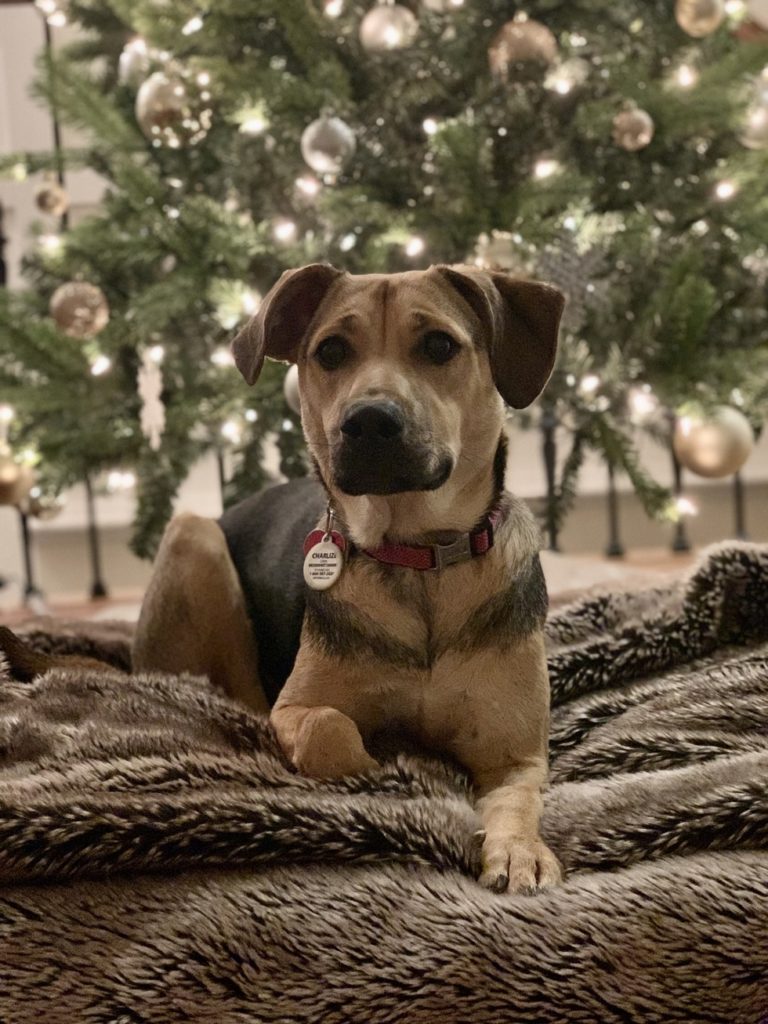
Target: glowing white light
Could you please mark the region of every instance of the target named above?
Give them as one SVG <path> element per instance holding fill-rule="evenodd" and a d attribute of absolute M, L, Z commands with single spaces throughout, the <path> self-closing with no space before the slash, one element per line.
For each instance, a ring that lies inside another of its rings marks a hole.
<path fill-rule="evenodd" d="M 183 35 L 187 36 L 198 32 L 203 26 L 203 19 L 200 15 L 195 15 L 187 21 L 181 30 Z"/>
<path fill-rule="evenodd" d="M 675 507 L 678 515 L 682 517 L 689 516 L 694 516 L 698 514 L 699 509 L 696 503 L 690 498 L 681 495 L 675 499 Z"/>
<path fill-rule="evenodd" d="M 242 438 L 242 432 L 239 424 L 234 420 L 226 420 L 221 427 L 221 435 L 232 444 L 239 444 Z"/>
<path fill-rule="evenodd" d="M 554 175 L 561 169 L 561 165 L 557 160 L 550 158 L 542 158 L 535 163 L 533 172 L 535 177 L 540 180 L 546 179 Z"/>
<path fill-rule="evenodd" d="M 100 376 L 108 372 L 112 365 L 111 359 L 102 353 L 95 358 L 90 367 L 90 371 L 93 376 Z"/>
<path fill-rule="evenodd" d="M 675 80 L 678 86 L 682 88 L 690 88 L 694 86 L 699 79 L 699 74 L 697 70 L 688 64 L 682 64 L 675 73 Z"/>
<path fill-rule="evenodd" d="M 601 381 L 599 376 L 595 374 L 587 374 L 582 379 L 579 386 L 580 390 L 585 394 L 593 394 L 600 387 Z"/>
<path fill-rule="evenodd" d="M 244 415 L 246 420 L 251 423 L 258 421 L 258 412 L 254 409 L 250 408 L 245 411 Z"/>
<path fill-rule="evenodd" d="M 291 431 L 294 429 L 294 425 L 291 420 L 286 418 L 282 422 L 282 430 L 287 431 Z"/>
<path fill-rule="evenodd" d="M 63 241 L 60 235 L 52 233 L 39 236 L 38 243 L 42 251 L 48 255 L 57 255 L 61 250 L 63 245 Z"/>
<path fill-rule="evenodd" d="M 403 38 L 403 34 L 400 28 L 395 25 L 390 24 L 385 27 L 383 35 L 383 40 L 387 48 L 396 48 L 400 46 Z"/>
<path fill-rule="evenodd" d="M 58 8 L 57 0 L 35 0 L 35 5 L 44 15 L 48 16 L 54 13 Z"/>
<path fill-rule="evenodd" d="M 112 492 L 132 489 L 136 483 L 136 476 L 132 471 L 112 470 L 108 472 L 106 484 L 108 490 Z"/>
<path fill-rule="evenodd" d="M 5 403 L 0 405 L 0 423 L 5 425 L 11 422 L 15 415 L 15 411 L 13 407 Z"/>
<path fill-rule="evenodd" d="M 565 228 L 570 231 L 575 231 L 577 227 L 577 222 L 574 216 L 569 216 L 565 218 L 563 223 Z"/>
<path fill-rule="evenodd" d="M 165 350 L 163 346 L 159 344 L 149 347 L 149 356 L 155 363 L 159 364 L 163 362 L 165 354 Z"/>
<path fill-rule="evenodd" d="M 744 0 L 726 0 L 725 6 L 725 10 L 728 15 L 733 18 L 738 18 L 745 15 L 747 9 Z"/>
<path fill-rule="evenodd" d="M 405 252 L 408 257 L 413 258 L 417 257 L 423 253 L 425 249 L 425 243 L 423 239 L 417 236 L 413 236 L 405 243 Z"/>
<path fill-rule="evenodd" d="M 261 294 L 253 289 L 246 288 L 243 292 L 240 303 L 243 314 L 251 317 L 258 309 L 261 303 Z"/>
<path fill-rule="evenodd" d="M 694 425 L 694 421 L 692 417 L 688 416 L 680 416 L 677 422 L 679 430 L 683 437 L 687 437 L 689 436 Z"/>
<path fill-rule="evenodd" d="M 725 180 L 718 183 L 715 188 L 715 194 L 717 198 L 722 201 L 726 201 L 732 198 L 737 193 L 737 187 L 735 183 L 729 180 Z"/>
<path fill-rule="evenodd" d="M 573 387 L 576 383 L 576 378 L 572 373 L 567 374 L 565 379 L 566 383 L 569 387 Z"/>
<path fill-rule="evenodd" d="M 339 247 L 342 252 L 348 252 L 356 245 L 357 239 L 356 235 L 351 232 L 342 237 L 339 243 Z"/>
<path fill-rule="evenodd" d="M 290 220 L 284 219 L 276 221 L 273 227 L 273 234 L 275 239 L 280 242 L 288 242 L 295 238 L 297 231 L 296 223 Z"/>
<path fill-rule="evenodd" d="M 438 130 L 439 126 L 437 121 L 433 117 L 428 117 L 423 120 L 422 125 L 424 132 L 428 135 L 433 136 Z"/>
<path fill-rule="evenodd" d="M 210 357 L 213 364 L 219 367 L 228 367 L 234 365 L 234 359 L 229 349 L 229 348 L 223 346 L 214 350 Z"/>
<path fill-rule="evenodd" d="M 12 166 L 10 171 L 12 179 L 18 182 L 26 180 L 28 173 L 26 164 L 22 162 L 18 162 Z"/>
<path fill-rule="evenodd" d="M 633 415 L 638 419 L 643 419 L 652 415 L 658 409 L 658 400 L 651 390 L 649 385 L 645 385 L 640 387 L 634 388 L 629 392 L 629 402 Z"/>
<path fill-rule="evenodd" d="M 174 220 L 179 218 L 180 212 L 178 208 L 172 207 L 168 207 L 166 210 L 166 214 L 169 219 Z"/>
<path fill-rule="evenodd" d="M 198 73 L 196 80 L 200 86 L 205 87 L 209 85 L 211 81 L 211 77 L 210 72 L 205 71 Z"/>
<path fill-rule="evenodd" d="M 296 179 L 295 183 L 298 190 L 308 197 L 315 197 L 320 191 L 322 186 L 319 180 L 313 176 L 309 175 L 304 175 Z"/>
<path fill-rule="evenodd" d="M 49 25 L 53 27 L 64 27 L 67 23 L 67 18 L 66 13 L 62 10 L 56 10 L 46 19 Z"/>
<path fill-rule="evenodd" d="M 342 14 L 344 6 L 343 0 L 326 0 L 324 7 L 324 13 L 331 18 L 337 18 Z"/>
<path fill-rule="evenodd" d="M 267 126 L 266 120 L 257 113 L 245 119 L 240 125 L 239 131 L 244 134 L 254 136 L 263 133 Z"/>

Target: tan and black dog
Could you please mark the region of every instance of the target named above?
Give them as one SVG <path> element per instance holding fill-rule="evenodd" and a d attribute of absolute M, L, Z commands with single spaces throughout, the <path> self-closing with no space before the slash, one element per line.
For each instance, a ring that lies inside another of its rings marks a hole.
<path fill-rule="evenodd" d="M 482 883 L 495 891 L 533 889 L 557 882 L 560 866 L 540 837 L 541 791 L 547 779 L 549 688 L 542 630 L 547 604 L 536 524 L 526 507 L 503 490 L 505 403 L 522 409 L 538 396 L 553 369 L 563 298 L 549 286 L 465 267 L 439 266 L 402 274 L 353 276 L 319 264 L 285 273 L 233 344 L 234 360 L 250 385 L 257 380 L 265 357 L 298 363 L 304 432 L 319 478 L 270 488 L 225 513 L 219 523 L 188 514 L 176 518 L 167 529 L 140 618 L 134 652 L 135 668 L 206 673 L 230 694 L 271 715 L 280 743 L 299 771 L 314 777 L 336 777 L 376 768 L 365 741 L 384 725 L 399 726 L 426 748 L 450 754 L 471 772 L 484 831 Z M 304 537 L 315 528 L 326 534 L 326 503 L 333 507 L 338 543 L 347 547 L 344 568 L 331 589 L 311 590 L 302 579 Z"/>

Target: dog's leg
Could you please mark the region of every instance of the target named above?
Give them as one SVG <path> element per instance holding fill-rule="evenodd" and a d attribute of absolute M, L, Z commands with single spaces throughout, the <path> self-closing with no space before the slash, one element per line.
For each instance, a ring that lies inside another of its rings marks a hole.
<path fill-rule="evenodd" d="M 378 763 L 366 752 L 360 731 L 352 719 L 334 708 L 326 706 L 308 707 L 278 704 L 272 711 L 271 720 L 282 749 L 302 774 L 317 778 L 339 778 L 350 775 L 362 774 L 378 767 Z"/>
<path fill-rule="evenodd" d="M 155 563 L 155 569 L 142 606 L 133 648 L 133 670 L 207 675 L 215 686 L 259 712 L 268 713 L 269 705 L 259 680 L 256 645 L 246 609 L 244 596 L 221 529 L 215 521 L 184 512 L 172 520 L 165 533 Z"/>

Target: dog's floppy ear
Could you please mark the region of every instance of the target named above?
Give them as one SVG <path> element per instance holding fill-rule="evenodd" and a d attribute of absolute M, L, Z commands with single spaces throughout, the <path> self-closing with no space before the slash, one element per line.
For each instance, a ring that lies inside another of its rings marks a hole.
<path fill-rule="evenodd" d="M 488 331 L 491 368 L 496 388 L 509 406 L 520 409 L 530 405 L 545 387 L 555 363 L 560 319 L 565 303 L 563 295 L 554 287 L 538 282 L 515 278 L 503 272 L 485 272 L 466 267 L 438 266 L 438 270 L 468 303 Z"/>
<path fill-rule="evenodd" d="M 233 340 L 231 348 L 236 365 L 249 385 L 255 383 L 261 371 L 265 357 L 294 362 L 298 348 L 321 302 L 332 282 L 343 273 L 328 264 L 317 263 L 294 270 L 285 271 L 264 298 L 257 312 Z"/>

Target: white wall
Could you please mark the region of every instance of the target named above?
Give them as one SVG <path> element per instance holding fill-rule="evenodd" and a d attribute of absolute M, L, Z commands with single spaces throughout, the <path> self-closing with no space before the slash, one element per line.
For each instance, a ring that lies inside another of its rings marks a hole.
<path fill-rule="evenodd" d="M 27 98 L 36 56 L 42 46 L 43 30 L 39 15 L 31 4 L 0 6 L 0 152 L 50 149 L 52 142 L 50 115 Z M 50 594 L 83 594 L 88 584 L 84 523 L 84 496 L 78 487 L 67 496 L 66 509 L 55 522 L 35 525 L 37 574 L 42 585 Z M 126 543 L 133 507 L 133 497 L 124 494 L 97 499 L 98 518 L 103 527 L 105 575 L 112 588 L 139 588 L 144 584 L 149 568 L 128 554 Z M 589 457 L 582 476 L 582 497 L 562 536 L 568 550 L 600 551 L 605 542 L 604 503 L 605 467 L 596 457 Z M 41 216 L 34 205 L 35 179 L 20 183 L 0 180 L 0 196 L 5 212 L 5 231 L 9 238 L 7 250 L 11 287 L 20 285 L 19 260 L 29 240 L 29 224 Z M 508 483 L 519 495 L 535 499 L 545 491 L 538 433 L 525 433 L 512 429 Z M 702 515 L 691 526 L 691 534 L 699 543 L 719 539 L 731 531 L 730 485 L 698 481 L 690 489 L 702 506 Z M 748 520 L 754 538 L 768 539 L 768 431 L 745 467 L 744 476 L 748 484 Z M 179 507 L 215 516 L 220 508 L 216 468 L 212 458 L 203 460 L 186 483 L 179 498 Z M 632 546 L 667 544 L 669 528 L 646 522 L 625 481 L 619 479 L 626 542 Z M 0 576 L 21 577 L 21 560 L 17 516 L 13 509 L 0 508 Z M 99 179 L 91 172 L 73 171 L 66 179 L 75 218 L 97 202 L 102 189 Z M 669 456 L 646 439 L 642 443 L 643 461 L 661 482 L 670 482 Z"/>

